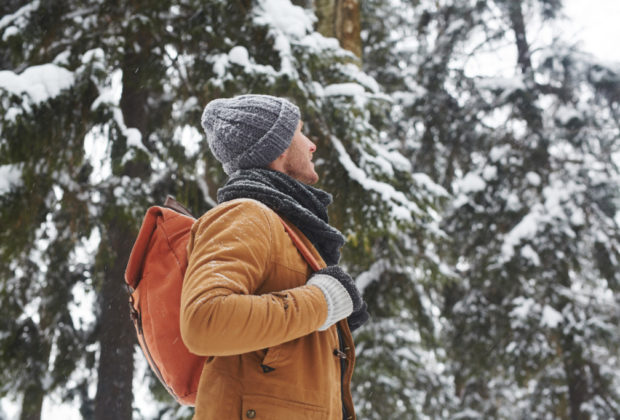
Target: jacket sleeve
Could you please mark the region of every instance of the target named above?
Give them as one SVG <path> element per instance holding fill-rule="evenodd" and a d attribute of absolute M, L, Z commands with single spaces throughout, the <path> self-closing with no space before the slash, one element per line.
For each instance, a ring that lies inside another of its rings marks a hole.
<path fill-rule="evenodd" d="M 273 245 L 272 230 L 274 221 L 259 204 L 245 201 L 217 208 L 199 219 L 192 229 L 188 251 L 189 260 L 182 290 L 180 319 L 182 339 L 192 353 L 207 356 L 222 356 L 240 354 L 275 346 L 317 331 L 327 317 L 327 305 L 323 294 L 318 287 L 306 285 L 283 291 L 260 295 L 253 294 L 263 282 L 269 270 Z"/>

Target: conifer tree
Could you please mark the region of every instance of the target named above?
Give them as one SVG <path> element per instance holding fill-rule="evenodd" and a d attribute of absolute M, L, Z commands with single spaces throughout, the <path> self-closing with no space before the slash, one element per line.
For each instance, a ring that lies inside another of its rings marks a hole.
<path fill-rule="evenodd" d="M 217 188 L 226 178 L 209 153 L 198 125 L 202 108 L 210 99 L 244 93 L 264 93 L 289 97 L 300 106 L 308 132 L 319 146 L 317 166 L 322 178 L 321 186 L 336 195 L 332 220 L 350 239 L 343 262 L 353 274 L 365 272 L 363 279 L 380 278 L 391 271 L 401 274 L 410 261 L 428 260 L 429 271 L 438 264 L 419 248 L 437 233 L 431 209 L 438 201 L 428 178 L 411 176 L 409 164 L 382 135 L 389 103 L 374 80 L 360 70 L 357 57 L 315 31 L 315 13 L 286 1 L 152 1 L 139 3 L 94 0 L 86 3 L 34 1 L 6 6 L 2 20 L 2 50 L 11 51 L 2 57 L 10 76 L 28 82 L 42 81 L 31 74 L 40 64 L 67 82 L 39 98 L 31 90 L 2 85 L 1 167 L 13 180 L 2 189 L 0 213 L 6 230 L 2 231 L 3 301 L 12 311 L 2 334 L 2 366 L 8 366 L 5 392 L 24 393 L 37 386 L 39 399 L 24 399 L 22 413 L 39 416 L 42 398 L 55 390 L 66 399 L 79 401 L 84 417 L 131 417 L 131 388 L 133 343 L 121 273 L 146 206 L 162 201 L 166 193 L 176 195 L 199 215 L 213 205 Z M 90 296 L 94 321 L 83 323 L 74 318 L 76 306 L 83 296 Z M 379 311 L 382 297 L 368 289 L 370 311 Z M 174 410 L 176 418 L 192 414 L 163 403 L 158 415 Z M 359 361 L 381 358 L 371 343 Z M 36 366 L 36 371 L 26 376 L 23 366 Z M 40 379 L 59 373 L 57 382 Z M 25 280 L 37 278 L 38 289 Z M 97 394 L 91 392 L 95 377 Z"/>
<path fill-rule="evenodd" d="M 170 113 L 171 103 L 164 88 L 168 58 L 163 47 L 156 46 L 157 32 L 166 32 L 169 4 L 154 2 L 138 10 L 111 2 L 80 4 L 32 1 L 10 11 L 3 18 L 3 42 L 11 52 L 4 57 L 9 69 L 3 73 L 3 82 L 2 169 L 13 176 L 2 195 L 3 242 L 2 258 L 7 270 L 2 280 L 3 296 L 12 312 L 3 335 L 3 363 L 10 367 L 4 392 L 23 393 L 22 418 L 40 418 L 42 398 L 57 388 L 64 399 L 73 400 L 77 395 L 84 417 L 105 418 L 131 418 L 134 335 L 128 316 L 127 297 L 122 282 L 125 264 L 146 204 L 161 201 L 167 192 L 182 197 L 200 193 L 195 183 L 181 190 L 182 173 L 171 175 L 175 162 L 186 158 L 174 151 L 174 144 L 156 151 L 157 133 L 172 136 L 172 125 L 160 116 Z M 80 304 L 78 290 L 92 297 L 89 305 L 80 309 L 95 316 L 94 323 L 78 326 L 73 307 Z M 97 395 L 88 392 L 91 377 L 96 377 Z"/>
<path fill-rule="evenodd" d="M 546 44 L 536 38 L 536 49 L 530 47 L 536 28 L 551 24 L 560 14 L 561 2 L 542 1 L 437 2 L 412 2 L 411 12 L 393 16 L 381 11 L 367 21 L 365 66 L 396 100 L 393 120 L 398 121 L 395 133 L 415 168 L 428 174 L 453 195 L 441 225 L 450 240 L 442 245 L 441 257 L 452 266 L 460 279 L 442 287 L 443 302 L 441 347 L 446 351 L 444 380 L 452 376 L 458 406 L 451 406 L 443 417 L 476 418 L 613 418 L 618 416 L 617 374 L 617 312 L 613 307 L 618 298 L 617 278 L 618 252 L 617 194 L 618 164 L 613 156 L 617 147 L 617 71 L 570 48 L 558 40 Z M 504 63 L 514 54 L 514 64 L 506 71 Z M 507 52 L 500 47 L 508 42 L 515 46 Z M 487 63 L 486 69 L 475 65 L 476 61 Z M 401 9 L 409 3 L 396 1 Z"/>

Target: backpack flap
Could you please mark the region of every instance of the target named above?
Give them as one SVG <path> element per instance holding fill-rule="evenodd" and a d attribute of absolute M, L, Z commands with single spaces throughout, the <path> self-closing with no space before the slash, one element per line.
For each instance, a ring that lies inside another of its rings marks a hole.
<path fill-rule="evenodd" d="M 125 281 L 132 290 L 129 298 L 132 316 L 136 329 L 138 341 L 150 366 L 167 390 L 182 404 L 193 405 L 205 358 L 190 353 L 182 341 L 180 331 L 180 301 L 183 279 L 187 264 L 187 246 L 191 229 L 195 219 L 178 211 L 163 207 L 150 207 L 147 212 L 130 256 L 125 273 Z"/>
<path fill-rule="evenodd" d="M 162 216 L 162 208 L 154 206 L 148 209 L 131 252 L 125 273 L 125 280 L 127 284 L 132 290 L 136 289 L 142 276 L 142 272 L 147 251 L 153 234 L 157 224 L 157 218 Z"/>

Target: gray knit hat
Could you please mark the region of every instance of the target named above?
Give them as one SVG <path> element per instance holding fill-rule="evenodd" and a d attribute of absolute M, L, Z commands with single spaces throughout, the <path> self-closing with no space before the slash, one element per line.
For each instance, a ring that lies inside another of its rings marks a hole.
<path fill-rule="evenodd" d="M 288 148 L 300 120 L 300 112 L 298 107 L 285 99 L 266 95 L 244 95 L 236 97 L 214 100 L 208 103 L 204 110 L 201 121 L 206 134 L 209 146 L 216 159 L 222 163 L 224 171 L 229 175 L 239 169 L 265 167 L 272 162 Z"/>

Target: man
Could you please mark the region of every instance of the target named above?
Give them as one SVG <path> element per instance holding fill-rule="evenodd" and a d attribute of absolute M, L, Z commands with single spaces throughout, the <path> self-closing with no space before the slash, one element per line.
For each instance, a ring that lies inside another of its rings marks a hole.
<path fill-rule="evenodd" d="M 218 192 L 218 206 L 201 217 L 193 226 L 188 247 L 188 264 L 181 297 L 181 331 L 184 342 L 192 352 L 210 357 L 203 370 L 196 400 L 195 419 L 355 419 L 350 387 L 355 357 L 350 330 L 360 326 L 368 319 L 366 308 L 351 277 L 337 265 L 344 239 L 340 232 L 328 224 L 327 207 L 331 201 L 330 195 L 309 185 L 319 181 L 312 159 L 316 146 L 303 134 L 299 108 L 285 99 L 262 95 L 244 95 L 233 98 L 214 100 L 206 106 L 202 119 L 210 149 L 229 176 L 229 180 Z M 285 231 L 278 215 L 292 227 L 324 268 L 314 274 Z"/>

